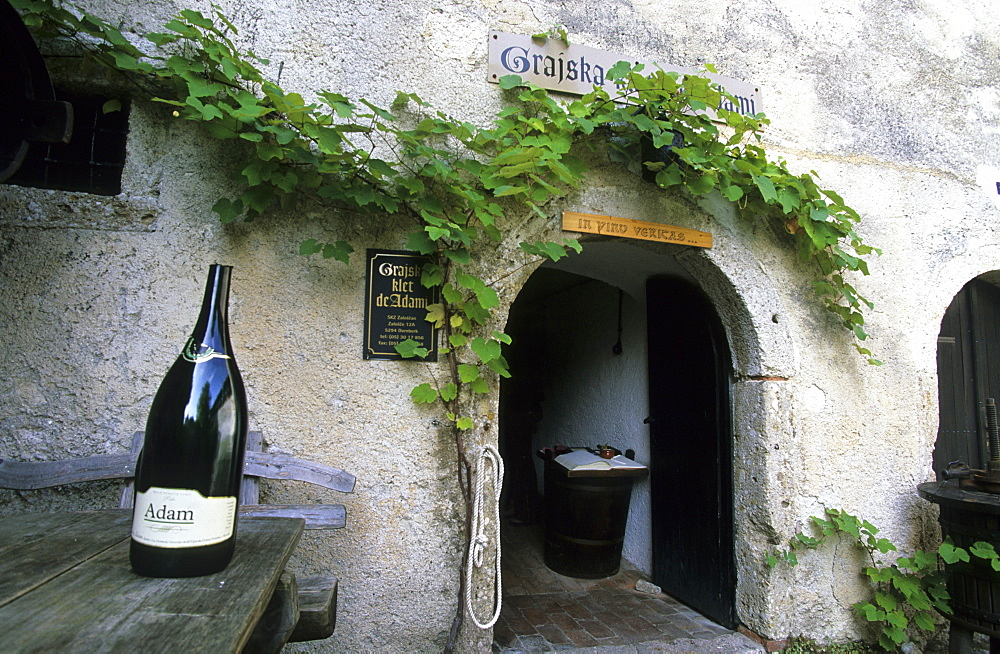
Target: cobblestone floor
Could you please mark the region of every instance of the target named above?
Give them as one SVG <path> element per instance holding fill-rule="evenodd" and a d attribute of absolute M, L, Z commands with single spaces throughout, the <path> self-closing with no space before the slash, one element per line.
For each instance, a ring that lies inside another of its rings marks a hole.
<path fill-rule="evenodd" d="M 542 559 L 542 532 L 540 527 L 503 524 L 503 546 L 502 556 L 504 592 L 501 617 L 494 631 L 494 652 L 537 652 L 581 649 L 596 652 L 652 652 L 681 651 L 704 652 L 743 652 L 764 651 L 761 647 L 746 637 L 720 626 L 665 594 L 649 594 L 635 591 L 635 583 L 646 576 L 625 561 L 618 575 L 604 579 L 592 580 L 575 579 L 554 573 L 545 566 Z"/>

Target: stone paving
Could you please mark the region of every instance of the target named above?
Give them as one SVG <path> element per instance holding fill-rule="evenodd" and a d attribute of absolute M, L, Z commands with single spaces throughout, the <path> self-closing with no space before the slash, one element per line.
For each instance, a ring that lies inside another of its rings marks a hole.
<path fill-rule="evenodd" d="M 625 560 L 618 575 L 600 580 L 575 579 L 552 572 L 542 562 L 542 537 L 540 528 L 504 524 L 502 550 L 504 593 L 501 617 L 495 628 L 493 651 L 499 653 L 569 651 L 620 654 L 655 652 L 762 652 L 765 648 L 743 635 L 722 627 L 663 593 L 645 593 L 635 590 L 636 581 L 648 579 Z"/>

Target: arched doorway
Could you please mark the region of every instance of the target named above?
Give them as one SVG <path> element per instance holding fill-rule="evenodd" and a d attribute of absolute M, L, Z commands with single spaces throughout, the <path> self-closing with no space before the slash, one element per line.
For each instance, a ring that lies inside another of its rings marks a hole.
<path fill-rule="evenodd" d="M 986 398 L 994 398 L 1000 401 L 1000 288 L 978 277 L 966 284 L 953 300 L 942 321 L 938 345 L 939 430 L 933 457 L 934 470 L 939 474 L 953 461 L 963 461 L 976 470 L 984 468 L 987 457 L 984 437 L 984 420 L 980 410 Z"/>
<path fill-rule="evenodd" d="M 591 243 L 572 265 L 549 264 L 534 273 L 512 307 L 506 330 L 515 340 L 508 353 L 514 377 L 501 386 L 500 441 L 508 465 L 507 514 L 524 511 L 518 519 L 541 520 L 544 499 L 539 496 L 543 469 L 534 452 L 542 446 L 591 446 L 607 440 L 620 449 L 635 449 L 637 461 L 651 465 L 651 479 L 635 485 L 623 556 L 662 588 L 721 625 L 735 627 L 736 570 L 733 554 L 731 404 L 730 400 L 731 360 L 725 332 L 710 300 L 671 255 L 604 242 L 605 254 Z M 682 435 L 656 430 L 671 425 L 671 383 L 700 388 L 684 402 L 692 411 Z M 696 429 L 695 415 L 712 415 Z M 682 539 L 682 534 L 700 536 L 700 542 Z M 656 500 L 649 490 L 655 486 L 663 494 Z M 701 458 L 712 452 L 709 466 Z"/>

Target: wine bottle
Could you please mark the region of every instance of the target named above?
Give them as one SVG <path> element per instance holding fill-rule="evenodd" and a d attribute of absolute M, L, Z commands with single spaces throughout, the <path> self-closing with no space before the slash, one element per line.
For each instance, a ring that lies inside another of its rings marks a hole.
<path fill-rule="evenodd" d="M 190 339 L 167 373 L 155 396 L 146 422 L 144 442 L 137 464 L 130 555 L 131 568 L 139 574 L 152 577 L 193 577 L 220 571 L 227 566 L 235 550 L 237 509 L 242 476 L 247 427 L 247 409 L 245 389 L 232 352 L 228 326 L 228 301 L 231 266 L 211 265 L 201 311 Z"/>

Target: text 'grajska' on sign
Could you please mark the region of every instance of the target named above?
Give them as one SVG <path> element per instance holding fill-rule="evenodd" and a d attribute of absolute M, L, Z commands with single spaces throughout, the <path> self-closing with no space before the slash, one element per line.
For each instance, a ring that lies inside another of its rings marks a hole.
<path fill-rule="evenodd" d="M 736 99 L 723 97 L 718 108 L 734 111 L 743 115 L 754 115 L 764 111 L 760 90 L 756 85 L 737 79 L 688 67 L 630 57 L 577 44 L 568 44 L 557 38 L 539 39 L 530 36 L 491 31 L 488 52 L 488 81 L 497 83 L 506 75 L 517 74 L 524 80 L 545 89 L 581 95 L 591 92 L 596 85 L 613 94 L 617 92 L 614 81 L 608 78 L 609 71 L 620 60 L 632 65 L 642 64 L 647 72 L 661 68 L 666 72 L 706 77 Z"/>

